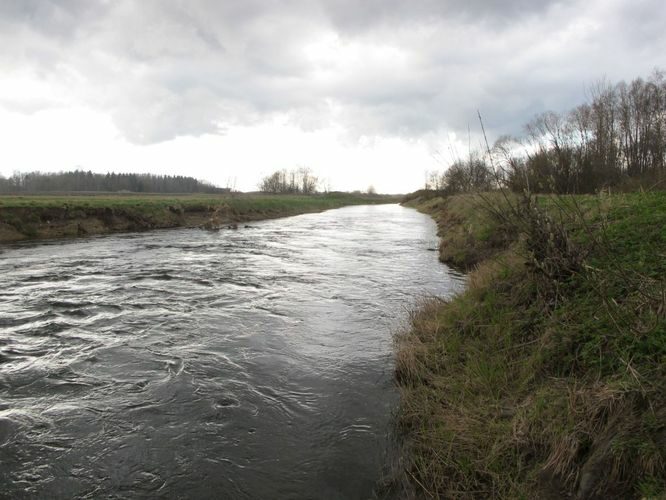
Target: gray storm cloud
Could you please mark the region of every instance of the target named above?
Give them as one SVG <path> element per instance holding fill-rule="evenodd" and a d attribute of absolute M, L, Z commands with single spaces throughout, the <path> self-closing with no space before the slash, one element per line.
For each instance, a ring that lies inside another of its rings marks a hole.
<path fill-rule="evenodd" d="M 585 86 L 604 76 L 613 80 L 634 78 L 664 64 L 666 11 L 659 0 L 628 1 L 606 0 L 556 2 L 518 0 L 499 2 L 476 0 L 422 1 L 406 2 L 397 0 L 281 2 L 249 1 L 151 1 L 26 0 L 0 3 L 0 40 L 3 45 L 0 61 L 4 74 L 36 79 L 55 91 L 42 95 L 38 89 L 20 103 L 0 96 L 0 105 L 27 113 L 50 106 L 81 104 L 109 114 L 127 140 L 143 144 L 168 140 L 178 136 L 220 133 L 232 125 L 256 123 L 283 114 L 305 129 L 338 125 L 354 136 L 400 136 L 412 138 L 443 131 L 464 132 L 480 108 L 492 132 L 515 133 L 536 112 L 569 108 L 584 98 Z"/>

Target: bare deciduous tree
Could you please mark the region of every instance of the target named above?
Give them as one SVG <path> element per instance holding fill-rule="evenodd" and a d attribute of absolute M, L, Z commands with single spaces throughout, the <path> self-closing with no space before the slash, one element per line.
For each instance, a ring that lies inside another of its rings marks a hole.
<path fill-rule="evenodd" d="M 276 171 L 269 175 L 263 178 L 259 185 L 260 190 L 267 193 L 284 194 L 312 194 L 316 193 L 319 184 L 319 180 L 312 172 L 309 168 L 302 167 L 294 170 L 288 170 L 284 169 Z"/>

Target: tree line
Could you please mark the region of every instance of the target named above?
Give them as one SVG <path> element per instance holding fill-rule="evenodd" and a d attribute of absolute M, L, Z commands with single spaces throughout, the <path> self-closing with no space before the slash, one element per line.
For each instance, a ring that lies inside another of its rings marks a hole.
<path fill-rule="evenodd" d="M 317 192 L 320 182 L 317 176 L 315 176 L 309 168 L 299 168 L 290 170 L 284 169 L 276 171 L 262 179 L 259 185 L 260 190 L 265 193 L 282 194 L 313 194 Z"/>
<path fill-rule="evenodd" d="M 588 193 L 634 181 L 660 182 L 666 179 L 666 79 L 662 71 L 656 71 L 647 79 L 638 78 L 628 83 L 622 81 L 615 84 L 601 82 L 590 88 L 588 101 L 564 113 L 546 112 L 537 115 L 524 126 L 524 137 L 501 136 L 492 147 L 482 147 L 480 152 L 470 152 L 467 160 L 457 160 L 443 173 L 433 172 L 427 173 L 426 188 L 452 193 L 486 190 L 502 186 L 518 191 L 527 189 L 532 192 L 553 193 Z"/>
<path fill-rule="evenodd" d="M 207 182 L 196 179 L 192 177 L 146 174 L 122 173 L 112 173 L 102 174 L 89 171 L 76 170 L 74 171 L 53 173 L 37 172 L 22 173 L 18 172 L 7 178 L 0 175 L 0 192 L 8 193 L 35 192 L 115 192 L 124 191 L 142 193 L 210 193 L 225 192 L 229 189 L 219 188 Z"/>

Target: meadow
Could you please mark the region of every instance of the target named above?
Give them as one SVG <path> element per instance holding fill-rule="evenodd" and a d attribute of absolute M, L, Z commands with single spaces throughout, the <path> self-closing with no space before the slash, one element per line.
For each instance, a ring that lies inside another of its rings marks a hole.
<path fill-rule="evenodd" d="M 213 229 L 248 221 L 288 216 L 358 204 L 397 203 L 400 197 L 343 193 L 332 193 L 311 195 L 231 194 L 218 195 L 204 194 L 193 194 L 179 195 L 118 193 L 108 194 L 63 193 L 38 195 L 0 195 L 0 241 L 14 241 L 22 239 L 72 237 L 117 232 L 178 227 L 199 227 Z"/>

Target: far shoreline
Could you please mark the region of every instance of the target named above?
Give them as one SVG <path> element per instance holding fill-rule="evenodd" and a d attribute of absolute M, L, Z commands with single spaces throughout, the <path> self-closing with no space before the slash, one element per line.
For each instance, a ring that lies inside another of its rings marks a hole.
<path fill-rule="evenodd" d="M 60 239 L 174 228 L 197 228 L 215 230 L 226 228 L 235 229 L 238 224 L 316 212 L 352 205 L 398 203 L 401 196 L 336 193 L 305 195 L 244 194 L 240 193 L 216 195 L 205 194 L 99 193 L 73 193 L 65 195 L 44 194 L 0 195 L 0 244 L 16 242 Z"/>

